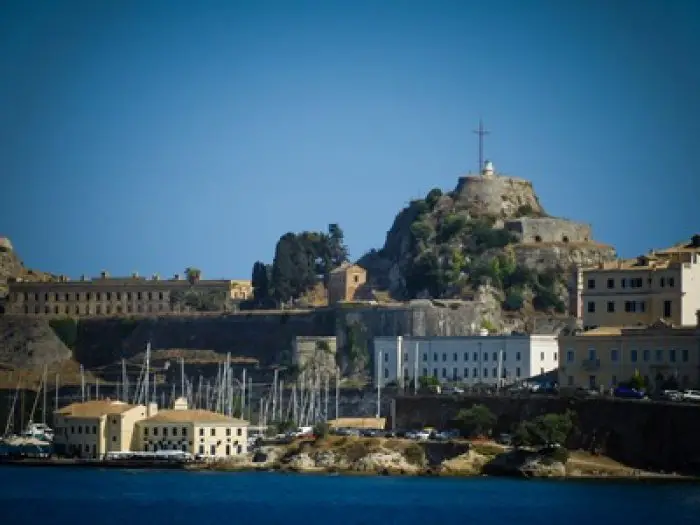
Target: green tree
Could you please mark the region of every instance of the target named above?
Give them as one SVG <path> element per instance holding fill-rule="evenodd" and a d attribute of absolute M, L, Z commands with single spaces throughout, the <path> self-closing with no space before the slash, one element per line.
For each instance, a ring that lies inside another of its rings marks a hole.
<path fill-rule="evenodd" d="M 637 369 L 634 373 L 628 382 L 629 387 L 634 389 L 641 390 L 645 388 L 645 381 Z"/>
<path fill-rule="evenodd" d="M 455 419 L 457 425 L 461 433 L 465 437 L 476 437 L 489 435 L 493 429 L 496 423 L 496 416 L 485 406 L 481 404 L 477 404 L 468 409 L 464 409 L 460 410 Z"/>
<path fill-rule="evenodd" d="M 198 283 L 201 278 L 201 270 L 195 267 L 189 267 L 184 270 L 185 277 L 190 283 L 192 285 Z"/>
<path fill-rule="evenodd" d="M 347 326 L 345 331 L 346 339 L 346 352 L 348 356 L 349 364 L 351 369 L 351 373 L 358 373 L 366 369 L 369 363 L 369 356 L 366 339 L 363 334 L 362 327 L 357 323 L 352 323 Z"/>
<path fill-rule="evenodd" d="M 420 376 L 418 379 L 420 389 L 430 389 L 428 388 L 439 386 L 439 381 L 436 377 L 432 376 Z"/>
<path fill-rule="evenodd" d="M 317 437 L 317 438 L 321 438 L 325 437 L 329 434 L 330 430 L 328 423 L 324 422 L 319 422 L 314 425 L 313 430 L 313 435 Z"/>
<path fill-rule="evenodd" d="M 292 233 L 287 233 L 280 238 L 276 247 L 272 271 L 272 288 L 274 292 L 274 298 L 279 302 L 285 302 L 299 297 L 315 280 L 314 260 L 310 260 L 307 248 L 298 236 Z"/>
<path fill-rule="evenodd" d="M 524 421 L 519 424 L 514 434 L 513 441 L 516 446 L 543 446 L 554 443 L 564 445 L 574 427 L 573 413 L 568 410 L 565 414 L 559 414 L 551 413 L 539 416 L 531 421 Z"/>
<path fill-rule="evenodd" d="M 257 305 L 261 305 L 270 299 L 270 289 L 271 285 L 270 280 L 270 267 L 261 261 L 256 261 L 253 266 L 252 273 L 252 285 L 254 293 L 254 300 Z"/>
<path fill-rule="evenodd" d="M 425 201 L 426 205 L 431 209 L 435 206 L 444 193 L 438 188 L 432 188 L 426 196 Z"/>
<path fill-rule="evenodd" d="M 338 224 L 330 224 L 328 227 L 328 233 L 327 242 L 330 259 L 333 268 L 338 267 L 348 260 L 348 249 L 344 242 L 344 233 Z"/>

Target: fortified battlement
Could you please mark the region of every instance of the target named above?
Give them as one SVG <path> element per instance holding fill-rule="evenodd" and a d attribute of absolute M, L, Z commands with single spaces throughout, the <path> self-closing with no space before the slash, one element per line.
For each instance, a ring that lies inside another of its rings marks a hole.
<path fill-rule="evenodd" d="M 531 182 L 525 179 L 501 175 L 494 171 L 492 163 L 488 161 L 481 175 L 468 175 L 460 178 L 454 192 L 455 199 L 460 205 L 478 214 L 488 215 L 504 219 L 515 218 L 524 214 L 537 216 L 546 215 L 535 193 Z"/>
<path fill-rule="evenodd" d="M 590 242 L 592 235 L 591 226 L 587 224 L 577 222 L 562 218 L 548 217 L 525 217 L 506 221 L 503 227 L 516 236 L 521 243 L 585 243 Z"/>

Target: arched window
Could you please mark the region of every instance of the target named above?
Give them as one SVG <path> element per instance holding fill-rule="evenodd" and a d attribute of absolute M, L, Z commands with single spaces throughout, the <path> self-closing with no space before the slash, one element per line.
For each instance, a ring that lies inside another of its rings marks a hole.
<path fill-rule="evenodd" d="M 542 237 L 540 235 L 536 235 L 534 239 L 536 240 L 534 241 L 538 243 L 542 242 Z"/>
<path fill-rule="evenodd" d="M 563 236 L 562 240 L 564 243 L 568 243 L 569 241 L 569 237 L 567 236 Z"/>

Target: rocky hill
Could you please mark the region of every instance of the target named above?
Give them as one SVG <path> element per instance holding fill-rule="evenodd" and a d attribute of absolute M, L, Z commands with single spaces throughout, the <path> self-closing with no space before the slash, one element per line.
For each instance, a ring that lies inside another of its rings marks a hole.
<path fill-rule="evenodd" d="M 11 242 L 8 238 L 0 236 L 0 299 L 6 294 L 7 288 L 7 281 L 11 278 L 21 278 L 27 280 L 38 280 L 53 276 L 34 270 L 25 268 L 23 263 L 14 250 Z"/>
<path fill-rule="evenodd" d="M 366 254 L 358 263 L 367 269 L 372 286 L 389 290 L 392 296 L 401 299 L 429 297 L 471 299 L 479 286 L 488 283 L 498 290 L 504 309 L 524 313 L 540 310 L 564 313 L 569 310 L 570 293 L 575 267 L 615 259 L 615 248 L 593 241 L 590 225 L 548 215 L 539 200 L 530 181 L 496 173 L 488 161 L 481 174 L 461 177 L 453 191 L 444 194 L 440 189 L 432 189 L 425 198 L 413 201 L 400 211 L 388 233 L 383 249 Z"/>

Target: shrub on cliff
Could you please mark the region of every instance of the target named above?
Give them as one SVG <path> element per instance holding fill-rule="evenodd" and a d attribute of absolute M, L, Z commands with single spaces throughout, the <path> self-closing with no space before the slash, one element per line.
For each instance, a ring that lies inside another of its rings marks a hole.
<path fill-rule="evenodd" d="M 552 413 L 539 416 L 530 421 L 523 421 L 517 427 L 513 437 L 513 442 L 515 446 L 546 446 L 552 444 L 564 445 L 568 438 L 574 428 L 573 414 L 569 411 L 563 414 L 558 414 Z"/>
<path fill-rule="evenodd" d="M 468 409 L 464 409 L 460 410 L 455 419 L 455 421 L 463 437 L 478 437 L 490 435 L 496 423 L 497 418 L 485 405 L 477 404 Z"/>
<path fill-rule="evenodd" d="M 424 466 L 426 458 L 424 450 L 421 446 L 416 443 L 411 443 L 406 447 L 404 451 L 404 455 L 408 463 L 412 465 L 419 466 Z"/>

